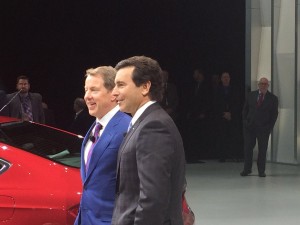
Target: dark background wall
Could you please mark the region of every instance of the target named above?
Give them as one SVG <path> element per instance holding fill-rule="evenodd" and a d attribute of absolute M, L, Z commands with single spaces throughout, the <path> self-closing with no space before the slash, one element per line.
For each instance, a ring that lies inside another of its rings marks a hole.
<path fill-rule="evenodd" d="M 169 70 L 178 86 L 182 100 L 184 101 L 184 91 L 189 88 L 193 71 L 197 66 L 203 68 L 208 76 L 226 70 L 230 71 L 234 83 L 243 89 L 244 84 L 245 22 L 245 2 L 240 0 L 196 0 L 192 1 L 184 0 L 137 1 L 133 0 L 106 1 L 96 0 L 75 0 L 71 1 L 59 0 L 2 0 L 0 8 L 0 76 L 6 87 L 7 92 L 13 92 L 15 88 L 16 77 L 23 74 L 29 76 L 31 80 L 31 90 L 42 94 L 45 102 L 54 110 L 59 127 L 65 128 L 70 121 L 73 112 L 72 107 L 74 99 L 79 96 L 83 96 L 84 75 L 87 68 L 103 65 L 114 65 L 120 60 L 135 55 L 145 55 L 157 59 L 163 68 Z"/>

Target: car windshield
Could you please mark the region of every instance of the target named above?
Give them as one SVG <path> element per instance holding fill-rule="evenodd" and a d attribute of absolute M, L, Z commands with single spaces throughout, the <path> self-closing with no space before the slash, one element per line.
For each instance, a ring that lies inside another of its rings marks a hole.
<path fill-rule="evenodd" d="M 29 152 L 49 159 L 56 162 L 66 165 L 79 168 L 80 166 L 80 151 L 83 138 L 60 130 L 45 126 L 29 122 L 12 122 L 10 123 L 5 123 L 1 124 L 0 129 L 0 141 L 7 144 L 24 150 Z"/>

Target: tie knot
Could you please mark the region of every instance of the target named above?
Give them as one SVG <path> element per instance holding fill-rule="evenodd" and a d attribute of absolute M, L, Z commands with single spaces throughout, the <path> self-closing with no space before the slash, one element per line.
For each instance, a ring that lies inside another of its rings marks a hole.
<path fill-rule="evenodd" d="M 99 123 L 97 123 L 95 127 L 94 136 L 96 138 L 98 138 L 100 130 L 104 127 Z"/>

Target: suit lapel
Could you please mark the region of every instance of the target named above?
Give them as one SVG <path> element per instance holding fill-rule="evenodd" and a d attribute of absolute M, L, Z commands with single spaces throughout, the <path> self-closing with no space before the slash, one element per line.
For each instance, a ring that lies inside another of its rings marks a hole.
<path fill-rule="evenodd" d="M 128 132 L 123 140 L 118 153 L 117 166 L 117 173 L 119 172 L 119 168 L 120 160 L 123 150 L 124 152 L 125 147 L 133 134 L 134 134 L 136 130 L 139 126 L 140 124 L 144 119 L 146 117 L 152 112 L 158 109 L 160 109 L 160 107 L 158 103 L 153 103 L 155 104 L 150 105 L 141 115 Z"/>
<path fill-rule="evenodd" d="M 255 106 L 256 107 L 259 95 L 259 91 L 258 90 L 254 92 L 256 93 L 253 95 L 253 102 Z"/>
<path fill-rule="evenodd" d="M 270 100 L 270 95 L 269 91 L 267 91 L 264 97 L 264 99 L 262 103 L 262 106 L 264 104 L 268 104 L 268 103 Z"/>
<path fill-rule="evenodd" d="M 86 135 L 85 136 L 85 137 L 82 143 L 81 150 L 81 176 L 83 181 L 85 181 L 86 177 L 85 165 L 84 156 L 85 147 L 87 142 L 88 141 L 93 128 L 95 126 L 96 122 L 96 120 L 91 126 Z"/>
<path fill-rule="evenodd" d="M 107 149 L 107 147 L 111 141 L 112 138 L 114 134 L 114 128 L 119 122 L 121 113 L 118 111 L 112 118 L 109 122 L 105 128 L 99 139 L 95 145 L 93 150 L 91 159 L 89 165 L 85 180 L 86 181 L 90 175 L 97 165 L 99 160 L 101 159 L 101 157 Z"/>

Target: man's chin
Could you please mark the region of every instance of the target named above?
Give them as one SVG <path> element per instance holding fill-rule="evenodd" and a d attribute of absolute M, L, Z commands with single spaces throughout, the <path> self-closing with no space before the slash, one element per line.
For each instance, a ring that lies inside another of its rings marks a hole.
<path fill-rule="evenodd" d="M 119 106 L 120 111 L 127 113 L 126 110 L 127 112 L 126 108 L 121 105 L 119 105 L 120 107 Z"/>
<path fill-rule="evenodd" d="M 95 118 L 95 112 L 94 111 L 90 111 L 89 109 L 89 112 L 90 116 L 94 116 Z"/>

